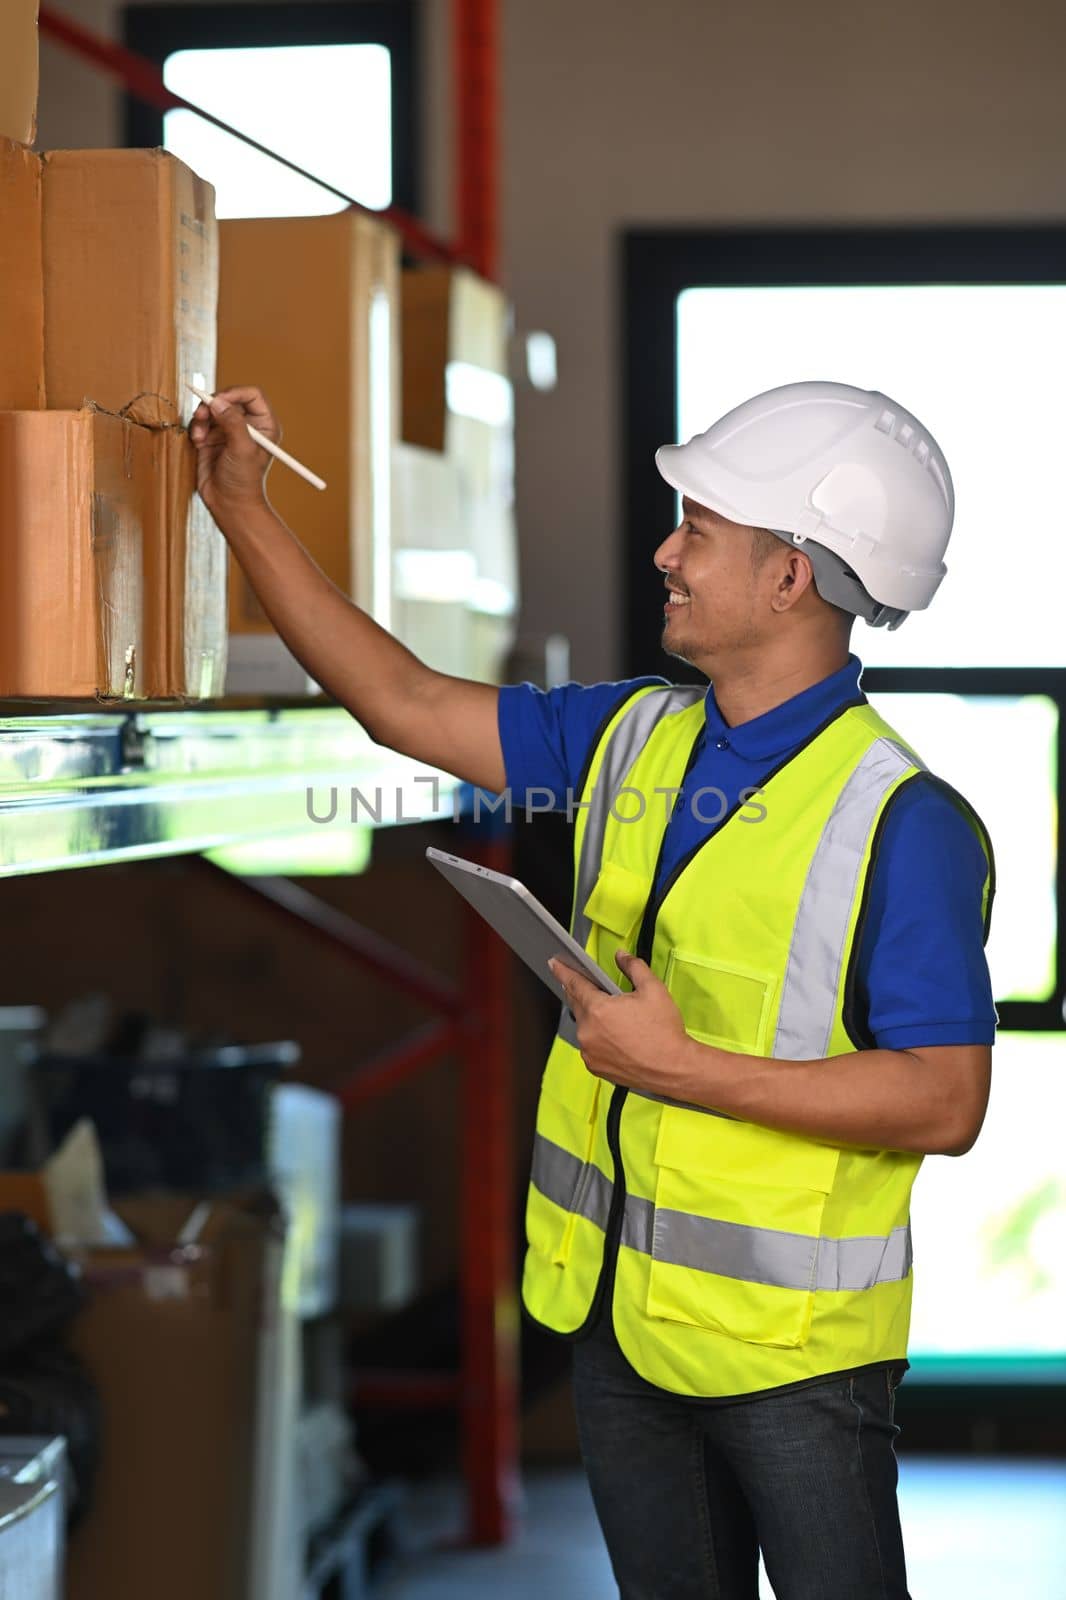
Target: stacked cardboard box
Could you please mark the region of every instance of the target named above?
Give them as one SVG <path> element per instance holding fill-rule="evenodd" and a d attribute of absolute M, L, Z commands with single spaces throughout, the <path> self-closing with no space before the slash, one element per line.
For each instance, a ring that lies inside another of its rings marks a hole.
<path fill-rule="evenodd" d="M 0 137 L 30 145 L 35 138 L 38 83 L 38 43 L 37 24 L 38 0 L 4 0 L 0 12 Z"/>
<path fill-rule="evenodd" d="M 6 137 L 0 140 L 0 514 L 0 698 L 190 699 L 221 694 L 225 668 L 225 553 L 222 539 L 195 493 L 195 454 L 183 427 L 195 404 L 187 384 L 214 385 L 217 306 L 217 237 L 211 187 L 163 151 L 72 151 L 40 155 Z M 0 26 L 0 127 L 33 136 L 13 88 L 26 82 L 3 53 L 17 5 Z"/>
<path fill-rule="evenodd" d="M 403 273 L 403 443 L 396 455 L 394 490 L 396 504 L 393 613 L 397 634 L 435 667 L 468 676 L 499 682 L 512 638 L 517 598 L 517 558 L 513 503 L 514 437 L 513 398 L 508 365 L 510 310 L 503 292 L 464 269 L 421 267 Z"/>
<path fill-rule="evenodd" d="M 220 224 L 219 386 L 249 383 L 259 386 L 280 410 L 286 448 L 326 479 L 328 490 L 317 494 L 295 475 L 274 469 L 268 482 L 271 502 L 332 582 L 386 626 L 390 624 L 390 462 L 399 424 L 399 241 L 392 229 L 355 211 L 320 217 L 225 221 Z M 305 681 L 273 631 L 241 570 L 233 563 L 230 573 L 231 688 L 251 688 L 257 681 L 296 688 Z"/>
<path fill-rule="evenodd" d="M 0 693 L 10 698 L 164 698 L 219 694 L 224 660 L 224 549 L 207 513 L 194 492 L 195 460 L 181 430 L 148 428 L 103 411 L 85 408 L 74 411 L 0 411 Z"/>
<path fill-rule="evenodd" d="M 39 157 L 19 144 L 0 138 L 0 370 L 0 409 L 39 409 L 45 405 L 42 228 L 42 171 Z"/>
<path fill-rule="evenodd" d="M 151 427 L 177 426 L 196 404 L 187 385 L 213 386 L 216 345 L 218 253 L 213 188 L 175 158 L 161 150 L 56 151 L 43 156 L 42 208 L 43 238 L 45 385 L 49 407 L 78 407 L 87 400 Z"/>

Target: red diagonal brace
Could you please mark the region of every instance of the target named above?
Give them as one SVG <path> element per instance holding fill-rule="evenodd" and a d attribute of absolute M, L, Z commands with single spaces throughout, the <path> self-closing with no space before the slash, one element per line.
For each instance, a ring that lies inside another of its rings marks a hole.
<path fill-rule="evenodd" d="M 237 878 L 205 862 L 222 880 L 238 886 L 296 922 L 308 933 L 321 939 L 334 950 L 343 950 L 384 981 L 400 989 L 432 1010 L 449 1017 L 456 1017 L 462 1009 L 462 998 L 458 990 L 437 975 L 434 971 L 292 880 L 280 877 Z"/>
<path fill-rule="evenodd" d="M 363 1063 L 347 1076 L 342 1087 L 335 1091 L 345 1111 L 349 1112 L 399 1085 L 444 1055 L 455 1051 L 462 1042 L 462 1029 L 454 1023 L 433 1022 Z"/>
<path fill-rule="evenodd" d="M 380 211 L 366 206 L 336 186 L 255 139 L 199 105 L 169 91 L 156 64 L 121 45 L 101 37 L 53 10 L 51 6 L 41 5 L 39 18 L 41 32 L 88 62 L 107 75 L 117 79 L 132 95 L 161 111 L 188 109 L 208 122 L 331 193 L 351 207 L 392 225 L 401 235 L 411 253 L 423 259 L 468 264 L 467 258 L 426 229 L 417 219 L 396 206 Z"/>

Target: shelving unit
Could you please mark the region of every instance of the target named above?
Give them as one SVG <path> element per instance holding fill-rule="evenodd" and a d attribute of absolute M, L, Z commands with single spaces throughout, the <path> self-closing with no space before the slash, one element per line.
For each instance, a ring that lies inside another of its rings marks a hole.
<path fill-rule="evenodd" d="M 382 821 L 422 821 L 451 814 L 458 782 L 381 748 L 342 708 L 309 706 L 265 709 L 149 710 L 0 717 L 0 877 L 191 853 L 310 831 L 314 826 L 344 826 L 351 813 L 350 790 L 354 787 L 370 802 L 379 795 Z M 321 818 L 328 789 L 338 790 L 338 816 L 334 824 L 317 823 L 308 803 Z M 370 808 L 360 805 L 357 821 L 373 822 Z"/>
<path fill-rule="evenodd" d="M 341 708 L 320 703 L 224 703 L 196 707 L 0 704 L 0 878 L 214 852 L 321 832 L 337 790 L 336 828 L 358 822 L 375 827 L 453 816 L 459 783 L 382 748 Z M 483 923 L 464 910 L 462 975 L 451 985 L 287 878 L 228 878 L 237 892 L 255 896 L 300 930 L 349 955 L 382 982 L 431 1007 L 435 1019 L 354 1072 L 337 1092 L 348 1114 L 447 1054 L 459 1058 L 463 1152 L 459 1228 L 463 1355 L 459 1373 L 425 1375 L 359 1374 L 355 1387 L 379 1405 L 409 1405 L 429 1394 L 458 1412 L 468 1502 L 465 1535 L 474 1544 L 498 1544 L 508 1536 L 517 1476 L 517 1312 L 515 1307 L 508 957 Z M 456 115 L 463 168 L 458 174 L 460 233 L 454 244 L 434 237 L 416 218 L 396 208 L 373 215 L 394 225 L 410 253 L 425 260 L 469 265 L 491 278 L 496 258 L 496 0 L 459 0 L 454 12 Z M 158 111 L 193 106 L 167 90 L 156 65 L 41 5 L 40 32 Z M 321 1549 L 309 1583 L 336 1583 L 347 1567 L 342 1593 L 358 1594 L 362 1550 L 396 1511 L 391 1488 L 359 1504 L 330 1553 Z M 493 867 L 507 867 L 506 842 L 470 836 L 463 849 Z M 349 797 L 354 789 L 372 802 L 352 818 Z"/>

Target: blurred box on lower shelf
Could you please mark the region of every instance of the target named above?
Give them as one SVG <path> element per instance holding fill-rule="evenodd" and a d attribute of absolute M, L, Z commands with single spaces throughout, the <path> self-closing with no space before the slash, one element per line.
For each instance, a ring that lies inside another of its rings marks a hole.
<path fill-rule="evenodd" d="M 41 209 L 42 199 L 42 176 L 39 156 L 20 145 L 0 137 L 0 268 L 0 410 L 42 408 L 45 403 L 43 274 Z M 3 25 L 0 19 L 0 75 L 5 71 Z"/>
<path fill-rule="evenodd" d="M 277 1085 L 271 1096 L 269 1143 L 269 1166 L 272 1185 L 286 1209 L 294 1258 L 296 1307 L 301 1317 L 320 1317 L 332 1311 L 337 1301 L 341 1195 L 341 1104 L 335 1096 L 302 1084 Z"/>
<path fill-rule="evenodd" d="M 365 1473 L 354 1450 L 352 1425 L 343 1408 L 338 1404 L 321 1403 L 303 1411 L 296 1425 L 297 1464 L 295 1474 L 298 1525 L 307 1537 L 335 1518 L 365 1479 Z"/>
<path fill-rule="evenodd" d="M 86 1250 L 80 1256 L 91 1303 L 73 1324 L 72 1343 L 99 1387 L 104 1413 L 104 1447 L 92 1510 L 72 1533 L 67 1600 L 290 1600 L 298 1593 L 301 1554 L 291 1502 L 299 1385 L 299 1351 L 293 1316 L 286 1310 L 284 1223 L 267 1191 L 208 1198 L 162 1194 L 128 1197 L 114 1206 L 137 1242 L 128 1248 Z"/>
<path fill-rule="evenodd" d="M 38 17 L 38 0 L 4 0 L 0 12 L 0 136 L 31 145 L 35 138 L 39 80 Z"/>
<path fill-rule="evenodd" d="M 361 1203 L 344 1206 L 341 1214 L 340 1301 L 344 1310 L 383 1312 L 401 1309 L 414 1299 L 419 1290 L 419 1213 L 415 1206 Z"/>
<path fill-rule="evenodd" d="M 283 423 L 285 447 L 327 481 L 327 491 L 317 493 L 293 473 L 274 468 L 268 481 L 271 502 L 331 581 L 384 625 L 389 626 L 391 542 L 391 455 L 399 425 L 399 240 L 393 229 L 361 214 L 347 212 L 320 217 L 225 220 L 220 224 L 219 387 L 252 382 L 262 387 Z M 233 634 L 273 634 L 273 629 L 239 567 L 231 568 L 230 629 Z"/>
<path fill-rule="evenodd" d="M 30 1109 L 29 1086 L 31 1063 L 48 1016 L 42 1008 L 31 1005 L 17 1006 L 0 1006 L 0 1169 L 21 1155 L 25 1142 Z"/>
<path fill-rule="evenodd" d="M 230 631 L 228 644 L 225 688 L 227 696 L 247 695 L 302 699 L 323 696 L 322 688 L 310 677 L 277 633 L 243 633 Z M 230 583 L 239 581 L 231 570 Z"/>
<path fill-rule="evenodd" d="M 223 540 L 195 492 L 195 459 L 187 437 L 178 430 L 149 428 L 88 408 L 76 411 L 0 412 L 0 698 L 194 699 L 220 694 L 225 670 L 225 550 Z"/>

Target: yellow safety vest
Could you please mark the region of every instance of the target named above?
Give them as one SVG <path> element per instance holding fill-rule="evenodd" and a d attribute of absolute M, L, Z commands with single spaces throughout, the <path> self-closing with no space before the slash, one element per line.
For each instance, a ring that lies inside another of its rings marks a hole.
<path fill-rule="evenodd" d="M 614 1087 L 589 1073 L 576 1047 L 574 1024 L 565 1011 L 543 1077 L 527 1211 L 528 1250 L 522 1291 L 529 1314 L 557 1333 L 577 1335 L 601 1309 L 614 1256 L 613 1317 L 618 1342 L 633 1367 L 651 1383 L 678 1394 L 710 1397 L 745 1394 L 906 1354 L 912 1283 L 908 1196 L 922 1156 L 898 1151 L 844 1147 Z M 863 1048 L 851 1018 L 855 960 L 872 861 L 890 801 L 922 768 L 921 762 L 865 701 L 845 706 L 763 782 L 757 801 L 738 808 L 652 893 L 672 798 L 682 787 L 704 719 L 702 689 L 650 687 L 628 696 L 601 734 L 583 784 L 575 829 L 574 937 L 624 986 L 613 957 L 620 947 L 640 954 L 671 991 L 692 1037 L 734 1052 L 783 1059 L 823 1059 Z M 983 826 L 961 797 L 955 797 L 987 851 L 986 930 L 993 883 L 991 848 Z"/>

